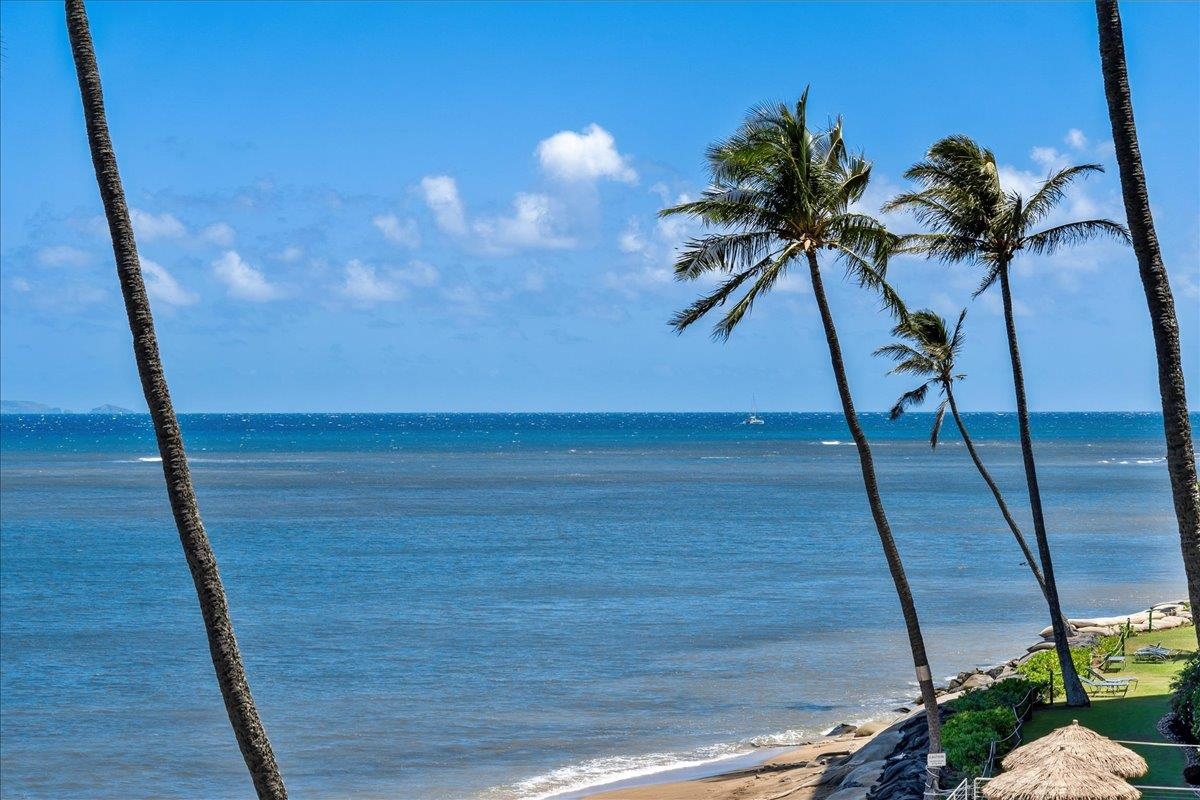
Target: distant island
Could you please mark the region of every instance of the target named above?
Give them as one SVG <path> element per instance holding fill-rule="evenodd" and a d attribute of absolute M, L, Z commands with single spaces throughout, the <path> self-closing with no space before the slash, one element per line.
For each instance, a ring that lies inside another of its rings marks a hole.
<path fill-rule="evenodd" d="M 0 414 L 72 414 L 77 412 L 32 401 L 20 400 L 2 400 L 0 404 Z M 96 407 L 85 413 L 92 414 L 134 414 L 139 412 L 119 406 L 110 404 L 105 404 Z"/>

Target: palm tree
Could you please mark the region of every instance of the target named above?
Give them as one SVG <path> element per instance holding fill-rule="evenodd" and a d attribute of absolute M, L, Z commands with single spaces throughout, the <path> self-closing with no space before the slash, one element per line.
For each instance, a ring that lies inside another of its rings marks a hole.
<path fill-rule="evenodd" d="M 1035 557 L 1010 511 L 999 488 L 979 456 L 958 409 L 953 390 L 954 383 L 966 377 L 955 373 L 957 358 L 964 340 L 963 327 L 966 310 L 961 312 L 952 332 L 948 331 L 946 321 L 930 309 L 912 313 L 893 329 L 893 335 L 905 340 L 888 344 L 876 350 L 875 354 L 889 357 L 898 363 L 889 374 L 908 374 L 924 379 L 923 383 L 902 395 L 890 410 L 890 419 L 898 419 L 908 408 L 920 406 L 924 402 L 931 387 L 937 387 L 943 399 L 936 410 L 930 436 L 931 447 L 936 449 L 945 413 L 949 409 L 973 463 L 990 490 L 1001 513 L 1023 554 L 1044 596 L 1048 594 L 1045 581 Z"/>
<path fill-rule="evenodd" d="M 83 0 L 65 0 L 66 19 L 82 100 L 88 138 L 99 189 L 110 230 L 119 279 L 133 340 L 136 363 L 157 438 L 171 508 L 198 597 L 215 671 L 233 729 L 259 798 L 286 799 L 286 791 L 266 733 L 253 702 L 230 619 L 228 605 L 213 552 L 200 517 L 178 422 L 172 405 L 159 354 L 151 310 L 143 279 L 135 240 L 106 119 L 99 73 Z"/>
<path fill-rule="evenodd" d="M 1052 173 L 1029 199 L 1002 187 L 994 155 L 966 136 L 956 135 L 938 141 L 930 149 L 925 160 L 908 169 L 906 177 L 922 185 L 922 191 L 899 194 L 885 206 L 885 210 L 908 209 L 930 232 L 903 236 L 898 251 L 924 254 L 948 263 L 973 262 L 985 267 L 984 277 L 976 292 L 976 297 L 999 281 L 1008 341 L 1025 474 L 1034 527 L 1050 611 L 1056 649 L 1065 686 L 1068 706 L 1085 706 L 1089 703 L 1071 659 L 1046 530 L 1033 450 L 1023 372 L 1014 318 L 1009 266 L 1019 251 L 1048 255 L 1062 247 L 1107 235 L 1127 242 L 1128 234 L 1122 225 L 1107 219 L 1078 220 L 1035 231 L 1063 198 L 1067 188 L 1078 177 L 1103 169 L 1094 163 L 1068 167 Z"/>
<path fill-rule="evenodd" d="M 1200 608 L 1200 490 L 1181 360 L 1179 329 L 1172 292 L 1155 232 L 1137 136 L 1127 72 L 1120 15 L 1116 0 L 1096 0 L 1103 78 L 1123 196 L 1133 247 L 1149 309 L 1158 365 L 1159 383 L 1167 448 L 1167 461 L 1192 609 Z M 1200 644 L 1200 630 L 1198 626 L 1197 639 Z"/>
<path fill-rule="evenodd" d="M 807 89 L 794 108 L 785 105 L 755 109 L 732 137 L 709 148 L 707 159 L 712 183 L 699 200 L 664 209 L 661 216 L 681 214 L 695 218 L 716 231 L 689 241 L 677 257 L 674 276 L 684 282 L 714 273 L 724 278 L 718 287 L 672 317 L 671 324 L 679 333 L 733 297 L 743 285 L 748 287 L 715 324 L 714 337 L 725 341 L 751 310 L 756 300 L 770 291 L 797 262 L 806 264 L 821 318 L 845 418 L 857 448 L 870 509 L 900 601 L 928 722 L 931 752 L 940 752 L 940 728 L 934 687 L 914 601 L 879 492 L 870 448 L 855 411 L 833 317 L 826 297 L 818 255 L 823 252 L 839 259 L 858 283 L 879 293 L 888 308 L 903 314 L 903 304 L 885 281 L 886 258 L 895 240 L 876 219 L 853 210 L 868 184 L 872 165 L 861 156 L 847 152 L 840 120 L 826 130 L 812 131 L 806 125 Z"/>

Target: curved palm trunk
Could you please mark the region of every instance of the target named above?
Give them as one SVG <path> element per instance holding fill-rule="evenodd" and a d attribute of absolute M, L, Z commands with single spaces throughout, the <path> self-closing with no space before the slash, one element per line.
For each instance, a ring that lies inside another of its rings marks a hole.
<path fill-rule="evenodd" d="M 835 325 L 826 298 L 816 256 L 811 251 L 807 253 L 812 284 L 824 328 L 831 361 L 846 421 L 856 445 L 865 487 L 871 511 L 900 603 L 910 644 L 917 678 L 927 718 L 931 753 L 941 752 L 939 711 L 929 663 L 913 597 L 880 495 L 870 447 L 858 420 L 847 379 Z M 935 770 L 931 774 L 931 783 L 936 783 L 937 775 Z"/>
<path fill-rule="evenodd" d="M 1116 0 L 1096 0 L 1103 78 L 1128 224 L 1149 310 L 1157 358 L 1168 467 L 1190 600 L 1193 609 L 1200 608 L 1200 486 L 1197 482 L 1197 468 L 1187 404 L 1178 326 L 1173 297 L 1154 227 L 1137 136 L 1127 72 L 1120 15 Z M 1195 631 L 1200 644 L 1199 626 Z"/>
<path fill-rule="evenodd" d="M 992 493 L 999 509 L 1023 554 L 1043 594 L 1047 594 L 1046 584 L 1041 571 L 1037 565 L 1037 559 L 1029 547 L 1015 520 L 1009 510 L 997 485 L 984 465 L 974 446 L 973 442 L 959 413 L 950 385 L 946 383 L 943 384 L 954 420 L 969 454 L 979 473 Z"/>
<path fill-rule="evenodd" d="M 1052 560 L 1046 531 L 1033 451 L 1023 373 L 1012 307 L 1011 290 L 1007 262 L 999 270 L 1005 320 L 1016 399 L 1021 445 L 1031 510 L 1053 630 L 1055 646 L 1064 683 L 1068 706 L 1089 706 L 1090 702 L 1080 682 L 1069 650 L 1068 637 L 1054 576 Z"/>
<path fill-rule="evenodd" d="M 263 725 L 253 702 L 232 627 L 227 603 L 214 555 L 200 517 L 178 422 L 172 405 L 159 354 L 151 311 L 143 280 L 135 240 L 105 116 L 101 84 L 83 0 L 65 0 L 67 25 L 80 88 L 91 154 L 113 244 L 117 270 L 133 340 L 136 363 L 157 438 L 171 508 L 198 597 L 215 671 L 233 729 L 260 798 L 285 799 L 286 791 Z"/>

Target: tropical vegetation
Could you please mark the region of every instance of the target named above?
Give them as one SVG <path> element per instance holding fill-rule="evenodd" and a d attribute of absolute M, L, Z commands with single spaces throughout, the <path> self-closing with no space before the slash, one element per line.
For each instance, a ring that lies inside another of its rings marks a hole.
<path fill-rule="evenodd" d="M 1064 622 L 1045 523 L 1030 426 L 1026 389 L 1016 329 L 1011 282 L 1011 265 L 1019 252 L 1048 256 L 1061 248 L 1102 236 L 1128 241 L 1128 234 L 1122 224 L 1106 219 L 1090 219 L 1066 222 L 1039 229 L 1064 198 L 1066 190 L 1078 177 L 1103 170 L 1099 165 L 1087 164 L 1062 168 L 1051 174 L 1028 199 L 1002 185 L 998 166 L 993 153 L 964 135 L 952 135 L 933 144 L 923 159 L 908 170 L 905 177 L 920 184 L 920 190 L 899 194 L 884 207 L 890 210 L 909 210 L 927 231 L 905 235 L 897 250 L 919 254 L 948 263 L 967 262 L 983 266 L 984 274 L 976 292 L 977 296 L 999 283 L 1011 364 L 1021 446 L 1030 507 L 1055 643 L 1065 681 L 1068 705 L 1085 706 L 1089 701 L 1070 658 L 1067 627 Z"/>
<path fill-rule="evenodd" d="M 930 436 L 931 448 L 936 448 L 945 413 L 948 408 L 972 461 L 991 493 L 1044 596 L 1049 600 L 1046 584 L 1036 559 L 1012 514 L 998 486 L 981 459 L 958 408 L 953 389 L 955 383 L 967 377 L 956 372 L 956 363 L 964 342 L 963 325 L 967 310 L 961 312 L 951 333 L 944 319 L 931 310 L 925 309 L 910 314 L 893 329 L 893 335 L 900 340 L 876 349 L 875 354 L 889 357 L 898 363 L 890 374 L 911 375 L 924 380 L 918 386 L 904 393 L 890 409 L 889 418 L 896 420 L 908 409 L 920 406 L 926 400 L 930 387 L 935 387 L 943 399 L 935 411 Z"/>
<path fill-rule="evenodd" d="M 1200 609 L 1200 487 L 1184 380 L 1178 323 L 1172 291 L 1154 226 L 1135 123 L 1126 62 L 1120 13 L 1116 0 L 1096 0 L 1103 82 L 1130 235 L 1148 307 L 1156 353 L 1168 468 L 1191 607 Z M 1200 627 L 1196 627 L 1196 637 L 1200 645 Z"/>
<path fill-rule="evenodd" d="M 686 215 L 702 222 L 709 232 L 689 242 L 675 262 L 675 277 L 686 282 L 716 274 L 720 285 L 675 315 L 670 324 L 680 333 L 711 312 L 730 304 L 712 328 L 715 338 L 726 340 L 751 311 L 754 305 L 794 269 L 806 270 L 819 312 L 845 420 L 857 449 L 868 503 L 900 603 L 927 720 L 931 752 L 940 752 L 940 724 L 933 682 L 917 610 L 880 493 L 870 446 L 856 414 L 834 318 L 824 287 L 821 255 L 840 261 L 850 277 L 879 296 L 886 307 L 903 318 L 904 306 L 885 278 L 887 259 L 897 241 L 878 220 L 854 208 L 870 181 L 871 163 L 847 148 L 840 119 L 824 130 L 808 127 L 807 89 L 796 104 L 756 108 L 731 137 L 710 147 L 707 155 L 711 184 L 699 199 L 664 209 L 663 216 Z"/>

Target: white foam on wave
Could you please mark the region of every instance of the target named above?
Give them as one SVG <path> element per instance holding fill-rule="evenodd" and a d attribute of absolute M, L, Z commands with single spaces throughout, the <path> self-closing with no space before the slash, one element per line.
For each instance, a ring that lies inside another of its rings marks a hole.
<path fill-rule="evenodd" d="M 483 797 L 498 800 L 546 800 L 565 793 L 583 790 L 616 782 L 645 777 L 664 771 L 702 766 L 727 759 L 751 751 L 747 746 L 718 746 L 703 749 L 693 754 L 667 753 L 652 753 L 640 756 L 622 756 L 594 759 L 548 772 L 513 784 L 488 791 Z"/>
<path fill-rule="evenodd" d="M 152 457 L 138 457 L 137 460 L 138 462 L 149 463 L 160 463 L 163 459 L 157 455 Z"/>
<path fill-rule="evenodd" d="M 843 443 L 839 440 L 822 440 L 820 443 L 823 445 L 831 446 L 832 445 L 839 445 Z"/>
<path fill-rule="evenodd" d="M 759 749 L 798 746 L 817 737 L 812 731 L 788 730 L 761 737 L 756 737 L 738 742 L 713 745 L 686 752 L 670 752 L 652 753 L 636 756 L 618 756 L 592 759 L 560 768 L 514 783 L 490 789 L 480 796 L 486 800 L 544 800 L 620 782 L 639 779 L 670 771 L 699 768 L 752 754 Z"/>
<path fill-rule="evenodd" d="M 1096 463 L 1107 465 L 1137 465 L 1144 466 L 1162 464 L 1166 462 L 1166 457 L 1156 457 L 1158 458 L 1108 459 L 1101 459 Z"/>

